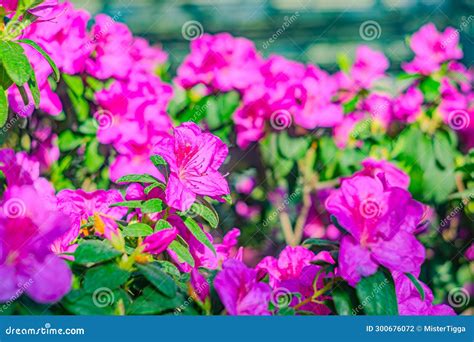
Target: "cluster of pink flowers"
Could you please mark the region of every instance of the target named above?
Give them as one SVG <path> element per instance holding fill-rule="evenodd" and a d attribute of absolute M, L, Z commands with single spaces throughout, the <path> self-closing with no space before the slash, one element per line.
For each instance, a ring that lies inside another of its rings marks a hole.
<path fill-rule="evenodd" d="M 374 85 L 385 76 L 390 63 L 383 54 L 366 46 L 360 46 L 356 51 L 354 63 L 350 69 L 331 75 L 313 65 L 306 66 L 279 56 L 270 56 L 267 60 L 261 57 L 251 42 L 242 38 L 233 38 L 227 34 L 223 33 L 212 36 L 207 34 L 193 42 L 190 54 L 178 70 L 177 83 L 185 88 L 191 88 L 199 84 L 204 85 L 209 93 L 226 92 L 234 89 L 242 95 L 242 103 L 233 116 L 239 147 L 245 148 L 263 138 L 269 129 L 280 130 L 288 128 L 293 124 L 307 130 L 323 127 L 332 128 L 336 144 L 341 148 L 354 141 L 358 144 L 354 130 L 359 122 L 367 119 L 385 132 L 393 121 L 408 123 L 414 122 L 422 113 L 425 101 L 418 79 L 398 96 L 374 90 Z M 442 64 L 447 64 L 449 72 L 462 74 L 467 80 L 458 85 L 453 83 L 447 77 L 443 78 L 441 89 L 442 96 L 440 107 L 445 122 L 457 129 L 469 139 L 468 132 L 472 132 L 472 90 L 470 83 L 472 77 L 463 65 L 455 60 L 462 58 L 457 31 L 449 27 L 443 34 L 437 31 L 433 24 L 428 24 L 415 33 L 411 41 L 411 46 L 416 55 L 414 61 L 403 66 L 406 71 L 426 76 L 439 71 Z M 355 98 L 359 97 L 355 108 L 344 114 L 343 106 Z M 454 110 L 464 111 L 457 118 L 451 118 Z"/>
<path fill-rule="evenodd" d="M 152 46 L 143 38 L 135 38 L 127 26 L 106 15 L 97 15 L 90 31 L 86 28 L 91 18 L 90 14 L 83 10 L 77 10 L 67 1 L 50 7 L 49 20 L 40 20 L 27 27 L 21 38 L 34 40 L 52 57 L 61 72 L 68 75 L 87 75 L 103 81 L 113 78 L 112 84 L 97 93 L 96 100 L 99 107 L 94 115 L 98 128 L 97 138 L 102 144 L 112 144 L 118 154 L 111 167 L 111 177 L 113 181 L 126 174 L 135 173 L 141 170 L 153 172 L 153 166 L 149 161 L 150 152 L 157 135 L 167 132 L 171 129 L 171 122 L 166 112 L 167 105 L 172 96 L 172 88 L 160 80 L 156 73 L 158 67 L 166 62 L 167 56 L 160 47 Z M 40 108 L 43 112 L 57 116 L 63 109 L 59 95 L 52 89 L 48 79 L 53 71 L 45 59 L 36 50 L 25 44 L 25 49 L 35 71 L 41 95 Z M 13 86 L 9 91 L 9 101 L 14 111 L 22 116 L 30 116 L 34 109 L 31 98 L 29 104 L 25 105 L 18 90 Z"/>

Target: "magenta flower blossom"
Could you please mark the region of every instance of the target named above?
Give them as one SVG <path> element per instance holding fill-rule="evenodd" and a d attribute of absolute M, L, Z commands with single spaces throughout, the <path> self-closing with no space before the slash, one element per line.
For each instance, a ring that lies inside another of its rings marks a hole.
<path fill-rule="evenodd" d="M 205 302 L 207 298 L 211 297 L 210 296 L 210 286 L 208 282 L 204 276 L 200 273 L 198 269 L 193 269 L 191 272 L 190 283 L 194 292 L 197 296 L 198 298 L 201 302 Z"/>
<path fill-rule="evenodd" d="M 201 37 L 192 41 L 191 46 L 191 52 L 186 58 L 177 71 L 178 75 L 176 79 L 177 83 L 186 88 L 191 88 L 198 84 L 202 84 L 208 87 L 210 92 L 217 91 L 227 92 L 233 90 L 244 90 L 253 84 L 262 80 L 258 69 L 261 63 L 261 59 L 252 42 L 243 38 L 236 38 L 227 33 L 222 33 L 214 35 L 205 34 Z"/>
<path fill-rule="evenodd" d="M 0 0 L 0 6 L 4 8 L 6 12 L 7 13 L 16 11 L 16 10 L 18 6 L 18 0 Z"/>
<path fill-rule="evenodd" d="M 251 194 L 254 189 L 256 185 L 256 181 L 254 177 L 249 175 L 242 175 L 241 177 L 240 175 L 235 185 L 236 191 L 242 194 L 249 195 Z"/>
<path fill-rule="evenodd" d="M 126 79 L 130 73 L 133 63 L 133 59 L 129 52 L 133 42 L 133 36 L 130 30 L 125 24 L 117 22 L 112 18 L 104 14 L 100 14 L 95 17 L 95 23 L 91 29 L 91 35 L 93 38 L 89 45 L 93 47 L 94 56 L 87 60 L 87 72 L 91 75 L 99 79 L 106 79 L 111 78 Z"/>
<path fill-rule="evenodd" d="M 392 120 L 393 115 L 392 110 L 392 102 L 391 98 L 386 95 L 377 93 L 372 93 L 363 101 L 362 105 L 362 109 L 366 111 L 370 115 L 370 119 L 382 127 L 386 130 L 389 126 Z"/>
<path fill-rule="evenodd" d="M 53 200 L 55 196 L 55 191 L 51 183 L 46 179 L 40 176 L 40 166 L 39 162 L 24 152 L 15 153 L 12 149 L 0 149 L 0 171 L 2 171 L 6 179 L 6 183 L 9 187 L 14 186 L 32 185 L 36 190 L 49 198 Z"/>
<path fill-rule="evenodd" d="M 177 237 L 178 231 L 174 226 L 173 228 L 160 230 L 151 235 L 146 237 L 143 242 L 145 246 L 144 252 L 157 255 L 161 253 L 166 250 L 173 240 Z"/>
<path fill-rule="evenodd" d="M 190 208 L 198 195 L 203 196 L 207 196 L 218 199 L 219 197 L 230 193 L 228 183 L 218 170 L 227 156 L 228 152 L 227 146 L 217 137 L 209 133 L 202 133 L 200 128 L 195 123 L 186 123 L 174 129 L 174 137 L 164 137 L 158 140 L 154 148 L 154 154 L 158 154 L 164 158 L 168 164 L 170 171 L 166 192 L 166 200 L 168 205 L 179 210 L 184 211 Z"/>
<path fill-rule="evenodd" d="M 269 315 L 270 313 L 268 309 L 271 293 L 270 285 L 257 281 L 257 272 L 247 267 L 240 261 L 231 259 L 224 262 L 222 271 L 217 274 L 214 283 L 215 288 L 226 310 L 229 315 Z"/>
<path fill-rule="evenodd" d="M 393 107 L 393 111 L 395 118 L 403 122 L 410 123 L 414 122 L 421 113 L 424 99 L 422 92 L 415 86 L 411 86 L 405 93 L 400 95 L 394 102 Z"/>
<path fill-rule="evenodd" d="M 462 51 L 459 47 L 459 32 L 453 28 L 449 27 L 442 33 L 438 32 L 434 24 L 430 23 L 424 26 L 412 36 L 410 43 L 411 48 L 415 54 L 414 60 L 408 63 L 402 65 L 403 69 L 409 73 L 419 73 L 424 75 L 428 75 L 440 69 L 441 64 L 450 60 L 462 59 L 463 55 Z"/>
<path fill-rule="evenodd" d="M 20 294 L 25 293 L 34 300 L 40 303 L 50 303 L 55 302 L 62 298 L 71 289 L 72 276 L 71 272 L 65 261 L 61 260 L 50 251 L 50 245 L 69 228 L 70 221 L 68 217 L 56 210 L 56 203 L 30 185 L 9 187 L 5 192 L 2 202 L 2 210 L 0 214 L 0 279 L 0 303 L 16 299 Z"/>
<path fill-rule="evenodd" d="M 395 284 L 395 288 L 397 297 L 399 314 L 412 316 L 415 315 L 431 316 L 438 315 L 456 315 L 453 309 L 447 305 L 442 304 L 434 305 L 432 304 L 434 298 L 431 289 L 425 284 L 420 281 L 420 283 L 423 288 L 425 295 L 425 299 L 422 300 L 421 295 L 412 282 L 406 275 L 400 272 L 392 272 Z"/>
<path fill-rule="evenodd" d="M 374 178 L 378 178 L 379 176 L 384 177 L 384 179 L 390 186 L 402 188 L 408 190 L 409 185 L 410 181 L 408 174 L 403 171 L 390 162 L 383 160 L 376 160 L 372 158 L 367 158 L 360 163 L 364 168 L 353 175 L 360 175 L 369 176 Z"/>
<path fill-rule="evenodd" d="M 278 259 L 271 257 L 266 257 L 257 265 L 256 269 L 260 275 L 265 274 L 269 274 L 269 283 L 274 290 L 274 296 L 282 295 L 290 293 L 301 293 L 301 299 L 294 297 L 288 306 L 295 306 L 301 301 L 312 297 L 315 292 L 313 284 L 317 273 L 321 270 L 320 266 L 312 265 L 310 261 L 319 260 L 323 260 L 331 263 L 335 263 L 331 256 L 327 254 L 322 254 L 318 256 L 305 248 L 299 246 L 295 247 L 287 246 L 280 254 Z M 316 314 L 329 314 L 330 310 L 324 305 L 312 302 L 303 305 L 298 309 L 313 312 Z M 317 280 L 316 288 L 320 289 L 324 287 L 324 275 Z M 327 300 L 327 296 L 318 297 L 318 301 Z M 275 303 L 279 302 L 278 298 L 272 298 Z"/>
<path fill-rule="evenodd" d="M 32 39 L 45 49 L 57 65 L 62 72 L 69 74 L 76 74 L 84 71 L 86 61 L 91 52 L 91 48 L 88 40 L 87 24 L 90 18 L 90 14 L 83 10 L 76 10 L 71 3 L 67 1 L 56 6 L 44 3 L 39 6 L 37 10 L 42 9 L 43 13 L 50 11 L 48 17 L 54 18 L 54 20 L 44 21 L 42 20 L 34 23 L 27 28 L 25 32 L 24 38 Z"/>
<path fill-rule="evenodd" d="M 424 248 L 415 238 L 414 233 L 422 220 L 424 210 L 423 205 L 412 199 L 410 193 L 404 189 L 397 187 L 390 187 L 388 182 L 384 180 L 383 173 L 373 177 L 358 175 L 343 180 L 340 188 L 332 193 L 326 201 L 326 208 L 350 234 L 342 238 L 339 259 L 339 270 L 342 277 L 347 280 L 350 285 L 354 286 L 361 278 L 375 273 L 380 264 L 393 271 L 417 273 L 425 256 Z"/>
<path fill-rule="evenodd" d="M 382 52 L 375 51 L 364 45 L 362 45 L 357 48 L 354 63 L 348 75 L 342 72 L 335 74 L 335 79 L 337 80 L 340 90 L 348 94 L 342 98 L 345 100 L 350 100 L 359 90 L 371 88 L 374 82 L 385 76 L 385 73 L 389 66 L 389 61 Z"/>
<path fill-rule="evenodd" d="M 116 207 L 110 208 L 111 204 L 123 201 L 122 195 L 116 190 L 99 190 L 92 192 L 86 192 L 81 189 L 77 190 L 62 190 L 57 194 L 59 211 L 71 219 L 71 225 L 69 231 L 61 237 L 57 243 L 65 249 L 81 234 L 81 226 L 87 223 L 90 217 L 92 218 L 94 231 L 96 235 L 103 236 L 110 238 L 112 233 L 116 231 L 118 226 L 115 221 L 121 219 L 126 213 L 128 209 L 121 207 Z M 82 235 L 89 235 L 88 230 L 83 230 Z"/>
<path fill-rule="evenodd" d="M 331 76 L 322 70 L 315 66 L 308 66 L 305 76 L 302 80 L 301 85 L 294 90 L 297 103 L 301 103 L 301 105 L 297 104 L 294 116 L 295 123 L 300 126 L 307 129 L 313 129 L 317 127 L 332 127 L 340 123 L 343 118 L 343 110 L 341 105 L 332 102 L 332 98 L 337 94 L 337 83 Z"/>

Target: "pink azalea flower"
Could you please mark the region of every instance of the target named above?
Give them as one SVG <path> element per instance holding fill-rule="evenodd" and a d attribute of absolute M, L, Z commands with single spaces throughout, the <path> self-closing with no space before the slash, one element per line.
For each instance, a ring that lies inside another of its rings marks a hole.
<path fill-rule="evenodd" d="M 353 144 L 355 140 L 355 136 L 354 131 L 358 123 L 364 119 L 365 115 L 362 111 L 357 111 L 345 116 L 340 124 L 333 128 L 333 134 L 335 143 L 338 148 L 345 148 L 349 144 Z M 356 145 L 359 145 L 361 143 L 355 142 Z"/>
<path fill-rule="evenodd" d="M 142 72 L 150 74 L 155 74 L 157 70 L 156 69 L 167 62 L 168 57 L 167 53 L 162 50 L 160 46 L 150 46 L 147 40 L 143 38 L 135 38 L 132 45 L 130 50 L 130 54 L 133 60 L 133 64 L 132 66 L 133 72 Z"/>
<path fill-rule="evenodd" d="M 40 166 L 39 162 L 32 158 L 25 152 L 20 152 L 16 153 L 11 149 L 0 149 L 0 168 L 6 179 L 6 183 L 9 187 L 14 186 L 31 185 L 39 192 L 53 200 L 55 196 L 55 190 L 51 184 L 47 179 L 40 177 Z"/>
<path fill-rule="evenodd" d="M 259 214 L 261 210 L 259 206 L 257 205 L 252 205 L 254 206 L 249 205 L 243 201 L 237 201 L 237 202 L 235 206 L 236 213 L 240 216 L 249 220 L 256 218 Z"/>
<path fill-rule="evenodd" d="M 47 16 L 54 20 L 43 21 L 43 20 L 36 22 L 29 26 L 25 32 L 23 38 L 32 39 L 45 49 L 57 65 L 60 70 L 68 74 L 82 73 L 85 69 L 85 63 L 91 52 L 90 44 L 88 42 L 87 24 L 90 18 L 90 14 L 83 10 L 75 10 L 73 6 L 70 2 L 63 2 L 54 7 L 54 1 L 48 1 L 37 7 L 37 14 L 50 12 Z"/>
<path fill-rule="evenodd" d="M 58 145 L 57 146 L 58 136 L 52 133 L 52 129 L 47 126 L 39 125 L 33 134 L 33 136 L 37 139 L 32 141 L 32 151 L 31 155 L 33 159 L 37 160 L 40 164 L 40 168 L 42 172 L 49 170 L 52 165 L 59 159 L 60 153 Z"/>
<path fill-rule="evenodd" d="M 56 15 L 56 8 L 59 4 L 58 5 L 58 0 L 44 0 L 37 6 L 29 10 L 28 12 L 39 18 L 40 20 L 44 21 L 53 19 Z"/>
<path fill-rule="evenodd" d="M 362 170 L 355 173 L 354 175 L 360 175 L 369 176 L 374 178 L 378 178 L 379 176 L 383 176 L 385 181 L 391 186 L 396 187 L 402 188 L 408 190 L 409 185 L 410 181 L 408 174 L 403 171 L 390 162 L 383 160 L 378 160 L 371 158 L 367 158 L 362 161 L 361 164 L 364 168 Z"/>
<path fill-rule="evenodd" d="M 342 277 L 347 280 L 350 285 L 354 286 L 361 278 L 375 273 L 380 264 L 394 271 L 417 273 L 425 256 L 424 248 L 415 238 L 414 233 L 422 219 L 424 212 L 423 205 L 413 200 L 409 192 L 399 187 L 390 187 L 380 174 L 375 177 L 356 175 L 348 179 L 342 180 L 341 187 L 330 195 L 326 202 L 327 209 L 349 233 L 341 242 L 339 261 L 339 270 Z"/>
<path fill-rule="evenodd" d="M 198 195 L 203 196 L 209 196 L 217 199 L 221 196 L 229 194 L 230 190 L 227 182 L 218 170 L 227 156 L 228 152 L 227 146 L 217 137 L 209 133 L 202 133 L 200 128 L 195 123 L 186 123 L 174 129 L 174 137 L 164 137 L 158 140 L 154 149 L 154 154 L 158 154 L 164 158 L 168 164 L 170 171 L 166 192 L 166 200 L 168 205 L 179 210 L 184 211 L 190 208 Z"/>
<path fill-rule="evenodd" d="M 256 181 L 254 177 L 252 176 L 246 175 L 242 175 L 241 177 L 240 175 L 235 185 L 236 191 L 242 194 L 246 195 L 250 195 L 255 187 L 256 185 Z"/>
<path fill-rule="evenodd" d="M 95 23 L 91 29 L 91 34 L 93 38 L 91 42 L 94 50 L 94 56 L 86 61 L 86 69 L 89 74 L 99 79 L 105 79 L 112 78 L 125 79 L 129 76 L 134 60 L 130 53 L 130 50 L 134 43 L 132 33 L 126 25 L 115 21 L 115 19 L 103 14 L 100 14 L 95 17 Z"/>
<path fill-rule="evenodd" d="M 128 209 L 121 207 L 110 207 L 111 204 L 123 201 L 122 195 L 116 190 L 98 190 L 90 193 L 80 189 L 78 190 L 62 190 L 57 195 L 59 211 L 71 219 L 71 226 L 68 232 L 62 236 L 58 243 L 65 249 L 81 234 L 81 225 L 87 223 L 89 218 L 93 219 L 94 228 L 95 234 L 109 238 L 111 237 L 112 233 L 116 231 L 118 226 L 115 221 L 121 219 L 126 213 Z M 84 230 L 83 234 L 87 235 L 88 231 Z"/>
<path fill-rule="evenodd" d="M 319 260 L 324 260 L 330 263 L 335 263 L 331 256 L 327 254 L 317 256 L 312 252 L 300 246 L 295 247 L 287 246 L 280 254 L 279 258 L 269 257 L 265 257 L 256 267 L 260 275 L 268 273 L 269 277 L 269 283 L 274 290 L 274 296 L 291 293 L 297 293 L 301 294 L 301 300 L 295 297 L 292 300 L 289 306 L 295 306 L 301 301 L 312 297 L 315 292 L 313 284 L 317 274 L 321 270 L 320 266 L 312 265 L 310 261 Z M 329 308 L 324 305 L 313 302 L 300 306 L 299 310 L 310 311 L 316 314 L 320 314 L 325 315 L 330 313 Z M 324 275 L 317 280 L 316 288 L 320 289 L 324 287 Z M 329 298 L 326 295 L 317 299 L 321 301 Z M 279 303 L 278 298 L 273 298 L 274 302 Z"/>
<path fill-rule="evenodd" d="M 0 6 L 4 8 L 6 11 L 6 13 L 12 12 L 16 11 L 18 4 L 18 0 L 0 0 Z"/>
<path fill-rule="evenodd" d="M 308 66 L 305 77 L 302 80 L 301 86 L 295 89 L 296 97 L 301 105 L 297 104 L 294 116 L 295 123 L 300 126 L 307 129 L 314 129 L 317 127 L 332 127 L 340 123 L 343 118 L 343 110 L 341 105 L 332 102 L 332 98 L 337 94 L 337 85 L 330 75 L 317 67 L 313 66 Z"/>
<path fill-rule="evenodd" d="M 425 295 L 425 299 L 422 300 L 421 295 L 412 282 L 406 275 L 400 272 L 392 272 L 395 284 L 395 288 L 397 297 L 399 313 L 401 315 L 407 315 L 411 316 L 416 315 L 428 316 L 441 315 L 443 316 L 448 315 L 456 315 L 453 309 L 447 305 L 442 304 L 434 305 L 432 304 L 434 298 L 432 292 L 428 286 L 420 281 L 420 283 L 423 288 Z"/>
<path fill-rule="evenodd" d="M 146 237 L 143 242 L 145 246 L 144 252 L 157 255 L 161 253 L 166 250 L 171 243 L 177 236 L 178 232 L 176 228 L 172 227 L 174 228 L 160 230 L 151 235 Z"/>
<path fill-rule="evenodd" d="M 268 308 L 271 294 L 271 289 L 269 285 L 257 281 L 257 272 L 247 267 L 240 261 L 231 259 L 224 262 L 222 271 L 217 274 L 214 283 L 215 288 L 226 310 L 229 315 L 270 315 Z"/>
<path fill-rule="evenodd" d="M 362 104 L 362 108 L 370 115 L 370 119 L 382 126 L 385 130 L 388 129 L 390 123 L 391 123 L 393 115 L 392 112 L 392 100 L 388 96 L 381 94 L 376 93 L 372 93 L 364 100 Z"/>
<path fill-rule="evenodd" d="M 57 211 L 55 202 L 46 197 L 31 186 L 26 185 L 21 187 L 15 186 L 9 187 L 4 194 L 0 216 L 0 279 L 0 302 L 5 302 L 17 298 L 19 294 L 25 293 L 35 301 L 41 303 L 52 303 L 58 301 L 70 290 L 72 281 L 72 274 L 66 263 L 51 252 L 50 247 L 54 240 L 67 231 L 70 222 L 68 217 Z"/>
<path fill-rule="evenodd" d="M 451 60 L 461 59 L 463 55 L 462 51 L 459 47 L 459 32 L 453 28 L 449 27 L 442 33 L 438 32 L 434 24 L 430 23 L 424 26 L 412 36 L 410 43 L 411 48 L 415 54 L 414 60 L 408 63 L 404 63 L 402 66 L 405 71 L 409 73 L 419 73 L 424 75 L 428 75 L 439 70 L 442 63 Z"/>
<path fill-rule="evenodd" d="M 243 90 L 255 83 L 260 81 L 261 77 L 258 69 L 261 63 L 261 59 L 252 42 L 243 38 L 236 38 L 227 33 L 222 33 L 214 35 L 205 34 L 201 37 L 192 41 L 191 46 L 191 52 L 178 69 L 176 82 L 185 88 L 191 88 L 198 84 L 202 84 L 208 87 L 210 92 L 217 91 L 227 92 L 233 90 Z"/>
<path fill-rule="evenodd" d="M 207 298 L 211 297 L 210 296 L 210 286 L 208 282 L 204 276 L 200 273 L 198 269 L 193 269 L 191 272 L 190 283 L 194 292 L 197 296 L 201 302 L 205 302 Z"/>
<path fill-rule="evenodd" d="M 357 48 L 356 53 L 355 60 L 350 72 L 350 76 L 354 86 L 358 89 L 367 89 L 371 87 L 375 81 L 385 76 L 385 73 L 389 66 L 388 60 L 382 52 L 375 51 L 367 46 L 363 45 Z"/>
<path fill-rule="evenodd" d="M 415 86 L 411 86 L 405 93 L 400 95 L 394 102 L 393 107 L 393 111 L 395 118 L 403 122 L 410 123 L 414 122 L 421 113 L 424 99 L 422 92 Z"/>
<path fill-rule="evenodd" d="M 268 115 L 271 111 L 268 106 L 269 96 L 255 100 L 248 101 L 244 100 L 243 104 L 234 112 L 233 120 L 234 120 L 237 137 L 237 145 L 243 149 L 247 148 L 251 143 L 256 142 L 263 138 L 265 135 L 265 125 Z"/>

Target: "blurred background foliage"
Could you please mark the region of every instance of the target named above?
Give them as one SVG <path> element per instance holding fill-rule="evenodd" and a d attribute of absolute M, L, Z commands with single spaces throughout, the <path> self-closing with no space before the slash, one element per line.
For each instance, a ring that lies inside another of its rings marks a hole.
<path fill-rule="evenodd" d="M 474 1 L 470 0 L 190 0 L 75 0 L 76 7 L 87 9 L 93 13 L 106 13 L 117 20 L 127 23 L 135 34 L 145 37 L 151 41 L 161 43 L 169 54 L 173 66 L 177 65 L 189 50 L 189 42 L 183 38 L 181 31 L 184 23 L 191 20 L 199 21 L 207 33 L 227 32 L 248 38 L 255 42 L 257 49 L 266 56 L 274 52 L 296 60 L 316 63 L 330 71 L 336 70 L 338 55 L 345 54 L 352 56 L 357 45 L 364 42 L 373 47 L 384 51 L 391 61 L 392 70 L 397 70 L 401 62 L 410 58 L 411 54 L 405 42 L 406 37 L 414 32 L 427 22 L 434 22 L 439 29 L 451 26 L 459 30 L 465 55 L 464 64 L 471 65 L 474 58 Z M 371 41 L 364 41 L 359 32 L 362 24 L 368 20 L 377 22 L 381 29 Z M 278 37 L 271 44 L 269 40 L 275 33 Z"/>

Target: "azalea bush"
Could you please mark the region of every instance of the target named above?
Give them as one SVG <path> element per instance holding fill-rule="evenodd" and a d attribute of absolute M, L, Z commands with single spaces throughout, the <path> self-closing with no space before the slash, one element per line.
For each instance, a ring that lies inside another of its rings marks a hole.
<path fill-rule="evenodd" d="M 176 70 L 170 68 L 165 50 L 133 35 L 126 25 L 104 14 L 93 17 L 68 2 L 20 0 L 1 1 L 0 48 L 1 201 L 0 222 L 0 312 L 4 314 L 85 314 L 116 315 L 153 314 L 198 315 L 446 315 L 471 313 L 474 192 L 474 113 L 473 72 L 460 62 L 464 54 L 459 44 L 459 31 L 453 28 L 438 29 L 431 23 L 422 27 L 408 39 L 414 58 L 402 64 L 403 72 L 388 73 L 389 62 L 383 53 L 363 44 L 357 48 L 354 59 L 340 57 L 340 70 L 332 75 L 314 64 L 305 65 L 278 55 L 264 57 L 250 40 L 225 33 L 202 34 L 191 42 L 189 54 Z"/>

